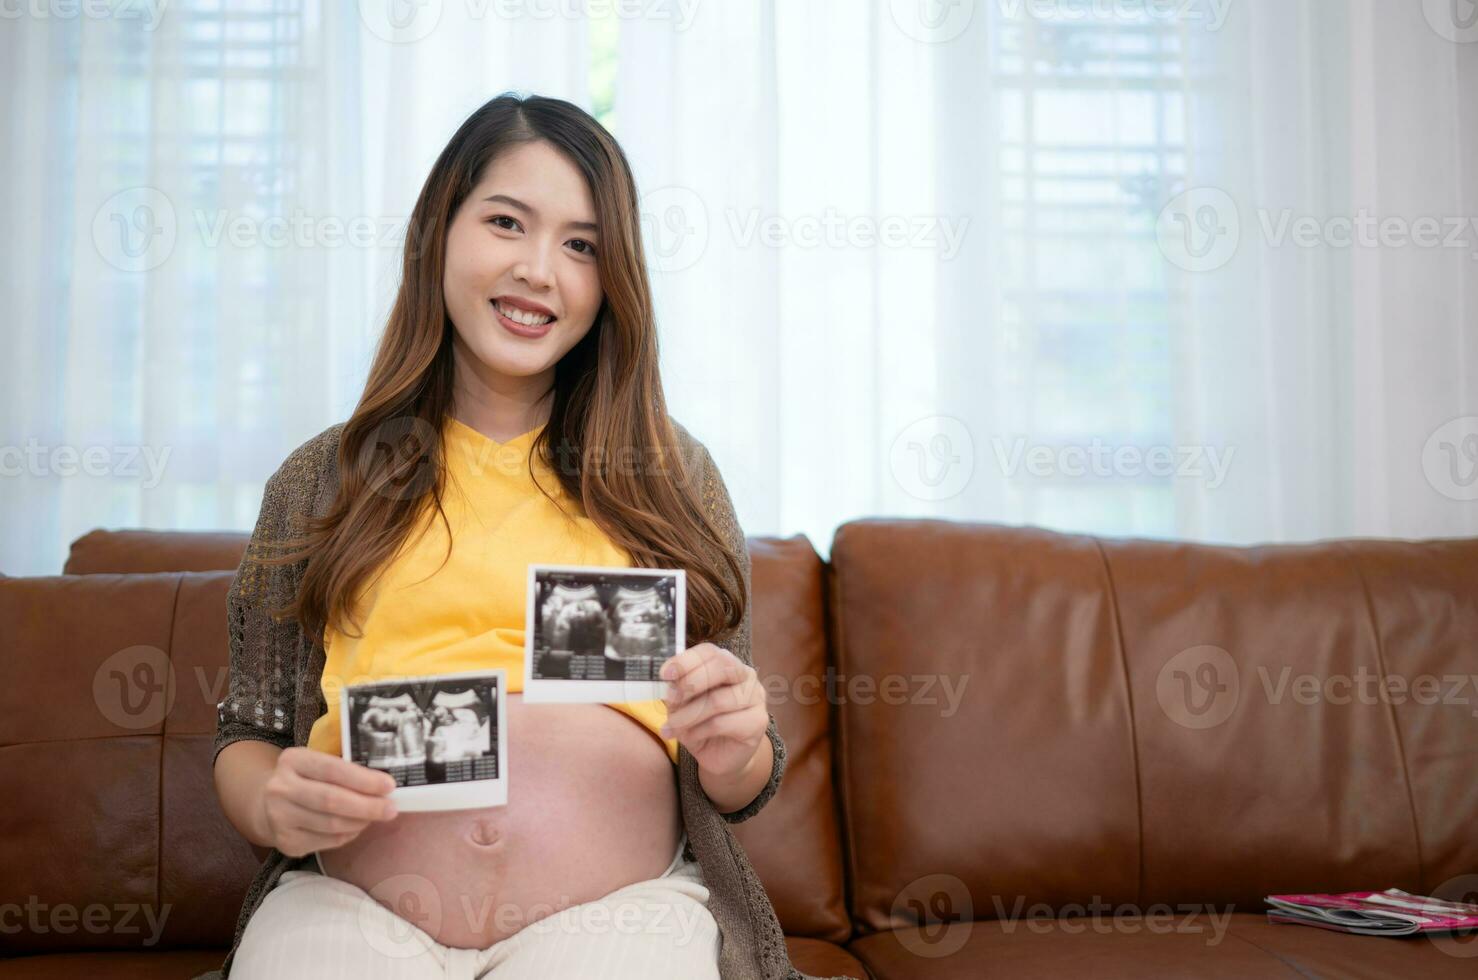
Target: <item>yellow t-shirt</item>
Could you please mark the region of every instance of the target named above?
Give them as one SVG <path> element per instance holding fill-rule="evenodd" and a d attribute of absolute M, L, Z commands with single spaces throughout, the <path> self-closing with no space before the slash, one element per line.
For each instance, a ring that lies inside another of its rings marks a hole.
<path fill-rule="evenodd" d="M 582 505 L 563 491 L 551 467 L 541 459 L 534 460 L 539 486 L 527 470 L 531 446 L 543 426 L 501 444 L 449 416 L 443 426 L 448 471 L 443 503 L 452 543 L 449 555 L 447 528 L 428 500 L 409 536 L 389 562 L 361 588 L 356 607 L 364 635 L 354 638 L 329 627 L 324 636 L 326 661 L 321 685 L 328 711 L 312 726 L 308 747 L 341 755 L 340 693 L 343 685 L 397 677 L 504 668 L 509 692 L 522 691 L 528 564 L 538 563 L 633 567 L 630 553 L 616 545 L 585 516 Z M 658 732 L 668 715 L 661 699 L 609 705 L 650 730 L 677 763 L 677 740 L 660 738 Z M 557 509 L 539 487 L 557 498 L 574 519 Z"/>

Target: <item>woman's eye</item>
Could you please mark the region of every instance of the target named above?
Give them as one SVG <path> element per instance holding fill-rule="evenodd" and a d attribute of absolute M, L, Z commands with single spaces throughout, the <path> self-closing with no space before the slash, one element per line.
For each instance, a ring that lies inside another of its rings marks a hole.
<path fill-rule="evenodd" d="M 488 220 L 501 228 L 508 228 L 508 230 L 514 230 L 499 222 L 507 221 L 516 227 L 518 222 L 510 216 L 506 215 L 497 215 Z"/>
<path fill-rule="evenodd" d="M 584 246 L 583 254 L 585 254 L 593 256 L 596 251 L 595 245 L 586 240 L 579 239 L 574 240 L 574 242 Z"/>

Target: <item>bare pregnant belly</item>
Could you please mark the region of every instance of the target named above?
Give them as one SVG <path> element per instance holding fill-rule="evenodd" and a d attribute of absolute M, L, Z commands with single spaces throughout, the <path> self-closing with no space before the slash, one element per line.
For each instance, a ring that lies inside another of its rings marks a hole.
<path fill-rule="evenodd" d="M 347 845 L 318 853 L 327 874 L 354 884 L 446 946 L 483 949 L 559 909 L 598 898 L 625 885 L 660 876 L 673 858 L 681 833 L 675 770 L 661 742 L 632 718 L 601 704 L 525 705 L 521 694 L 508 695 L 508 802 L 507 806 L 399 815 L 391 821 L 374 823 Z"/>

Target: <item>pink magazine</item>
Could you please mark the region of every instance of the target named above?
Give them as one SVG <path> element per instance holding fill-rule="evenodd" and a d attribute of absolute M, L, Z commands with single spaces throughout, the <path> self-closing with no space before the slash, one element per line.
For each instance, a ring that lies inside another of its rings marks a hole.
<path fill-rule="evenodd" d="M 1364 935 L 1397 936 L 1478 929 L 1478 904 L 1456 902 L 1409 894 L 1399 889 L 1392 888 L 1379 892 L 1366 891 L 1337 894 L 1300 894 L 1268 896 L 1265 901 L 1274 908 L 1268 911 L 1269 922 L 1308 925 L 1341 932 Z"/>

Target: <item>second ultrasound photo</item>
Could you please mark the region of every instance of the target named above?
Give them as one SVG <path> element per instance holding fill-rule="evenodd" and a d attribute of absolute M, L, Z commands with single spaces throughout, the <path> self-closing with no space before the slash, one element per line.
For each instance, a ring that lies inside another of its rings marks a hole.
<path fill-rule="evenodd" d="M 666 660 L 681 651 L 685 632 L 685 572 L 680 569 L 638 569 L 530 564 L 529 571 L 524 694 L 525 701 L 618 703 L 662 698 L 665 685 L 658 673 Z"/>

